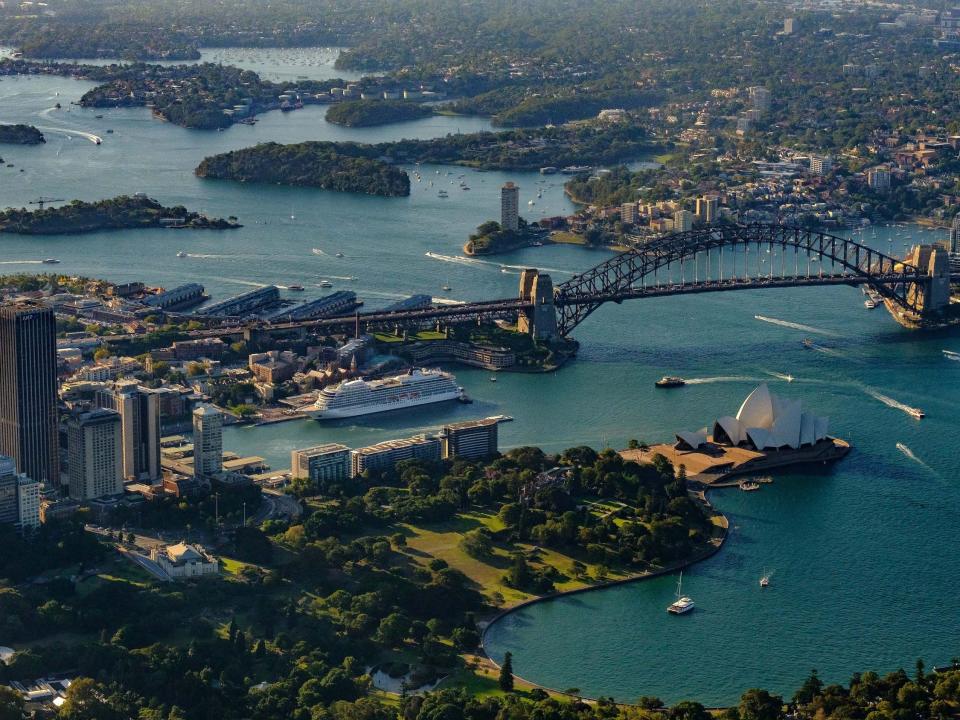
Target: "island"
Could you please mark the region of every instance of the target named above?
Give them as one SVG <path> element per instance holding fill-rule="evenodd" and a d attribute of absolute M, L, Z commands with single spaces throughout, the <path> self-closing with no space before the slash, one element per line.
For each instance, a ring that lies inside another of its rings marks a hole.
<path fill-rule="evenodd" d="M 0 213 L 0 233 L 9 233 L 29 235 L 52 235 L 88 233 L 108 230 L 154 228 L 231 229 L 242 227 L 233 219 L 212 219 L 198 213 L 189 211 L 184 206 L 166 207 L 154 200 L 138 194 L 134 196 L 122 196 L 94 202 L 75 200 L 66 205 L 35 210 L 8 208 Z"/>
<path fill-rule="evenodd" d="M 416 120 L 431 116 L 434 112 L 429 106 L 408 101 L 392 100 L 361 100 L 340 103 L 331 107 L 326 114 L 326 120 L 332 123 L 349 127 L 367 127 Z"/>
<path fill-rule="evenodd" d="M 393 197 L 407 196 L 410 192 L 410 179 L 406 172 L 381 160 L 350 153 L 350 147 L 342 149 L 331 142 L 307 142 L 291 145 L 284 145 L 272 142 L 205 158 L 195 170 L 197 177 L 312 187 L 330 190 Z"/>
<path fill-rule="evenodd" d="M 45 139 L 43 133 L 33 126 L 24 124 L 0 124 L 0 143 L 8 144 L 33 145 L 45 143 Z"/>
<path fill-rule="evenodd" d="M 491 220 L 480 225 L 475 233 L 471 234 L 463 249 L 466 255 L 485 255 L 506 252 L 535 244 L 549 238 L 549 233 L 540 229 L 536 224 L 530 225 L 522 218 L 518 218 L 518 226 L 517 230 L 504 229 L 499 222 Z"/>

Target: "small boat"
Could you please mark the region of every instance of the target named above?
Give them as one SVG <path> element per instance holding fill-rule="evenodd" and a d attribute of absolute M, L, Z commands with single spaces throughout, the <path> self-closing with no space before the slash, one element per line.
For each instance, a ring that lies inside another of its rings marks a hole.
<path fill-rule="evenodd" d="M 180 258 L 184 258 L 188 257 L 188 254 L 184 251 L 181 250 L 176 253 L 176 257 Z"/>
<path fill-rule="evenodd" d="M 109 129 L 109 127 L 106 131 L 107 134 L 113 134 L 113 129 Z"/>
<path fill-rule="evenodd" d="M 811 350 L 814 346 L 814 342 L 812 340 L 808 338 L 804 338 L 802 341 L 802 345 L 806 348 Z"/>
<path fill-rule="evenodd" d="M 543 243 L 539 241 L 535 241 L 535 242 L 531 244 L 535 247 L 542 247 L 543 245 Z"/>
<path fill-rule="evenodd" d="M 943 349 L 942 351 L 945 356 L 950 360 L 956 361 L 960 361 L 960 352 L 957 352 Z"/>
<path fill-rule="evenodd" d="M 916 408 L 908 408 L 906 411 L 908 414 L 917 419 L 922 419 L 926 416 L 923 410 Z"/>
<path fill-rule="evenodd" d="M 95 144 L 97 145 L 101 145 L 102 143 L 102 142 L 101 138 L 97 137 L 96 139 L 95 137 Z"/>
<path fill-rule="evenodd" d="M 491 376 L 490 378 L 490 382 L 497 382 L 497 378 L 495 376 Z"/>
<path fill-rule="evenodd" d="M 444 190 L 440 190 L 437 194 L 439 198 L 446 198 L 448 197 L 448 193 Z"/>
<path fill-rule="evenodd" d="M 768 587 L 770 583 L 770 574 L 764 569 L 763 573 L 759 581 L 760 588 Z"/>
<path fill-rule="evenodd" d="M 53 258 L 46 258 L 42 260 L 43 265 L 44 264 L 58 264 L 61 262 L 57 259 Z"/>
<path fill-rule="evenodd" d="M 335 257 L 339 258 L 343 258 L 344 256 L 345 255 L 341 252 L 337 252 L 335 255 Z"/>
<path fill-rule="evenodd" d="M 668 606 L 667 610 L 669 613 L 678 615 L 687 613 L 693 610 L 695 606 L 694 602 L 691 598 L 682 595 L 682 571 L 681 571 L 677 587 L 676 600 Z"/>
<path fill-rule="evenodd" d="M 304 291 L 304 287 L 302 285 L 296 284 L 292 284 L 288 286 L 288 290 L 293 291 L 300 292 Z"/>
<path fill-rule="evenodd" d="M 659 388 L 667 388 L 680 387 L 686 384 L 684 379 L 676 376 L 665 376 L 655 382 L 655 386 Z"/>
<path fill-rule="evenodd" d="M 864 301 L 864 306 L 868 309 L 875 309 L 877 306 L 877 304 L 873 299 L 869 298 L 868 299 Z"/>
<path fill-rule="evenodd" d="M 748 492 L 756 491 L 760 490 L 761 486 L 759 483 L 751 481 L 743 481 L 739 483 L 739 488 L 741 491 Z"/>
<path fill-rule="evenodd" d="M 102 119 L 103 117 L 102 113 L 97 115 L 95 115 L 95 119 Z"/>
<path fill-rule="evenodd" d="M 330 288 L 334 285 L 328 280 L 324 280 L 319 283 L 320 288 Z"/>
<path fill-rule="evenodd" d="M 445 284 L 444 284 L 441 289 L 444 291 L 449 291 L 452 289 L 449 285 Z"/>

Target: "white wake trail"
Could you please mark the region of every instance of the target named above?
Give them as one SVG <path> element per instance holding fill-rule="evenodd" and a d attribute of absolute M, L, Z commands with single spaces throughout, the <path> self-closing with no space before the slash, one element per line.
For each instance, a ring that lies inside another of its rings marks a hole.
<path fill-rule="evenodd" d="M 779 326 L 811 333 L 829 336 L 835 336 L 835 333 L 830 331 L 803 324 L 760 315 L 754 315 L 755 319 Z"/>

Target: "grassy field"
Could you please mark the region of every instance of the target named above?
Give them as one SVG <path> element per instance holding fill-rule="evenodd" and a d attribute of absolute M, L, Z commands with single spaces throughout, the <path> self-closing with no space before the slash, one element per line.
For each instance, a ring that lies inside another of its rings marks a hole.
<path fill-rule="evenodd" d="M 416 341 L 441 340 L 446 339 L 445 333 L 433 331 L 426 330 L 415 333 L 408 334 L 407 341 Z M 400 343 L 404 341 L 403 337 L 394 334 L 384 333 L 375 333 L 374 336 L 377 341 L 385 343 Z"/>
<path fill-rule="evenodd" d="M 550 235 L 551 242 L 563 244 L 586 245 L 586 239 L 581 235 L 565 231 L 553 231 Z"/>

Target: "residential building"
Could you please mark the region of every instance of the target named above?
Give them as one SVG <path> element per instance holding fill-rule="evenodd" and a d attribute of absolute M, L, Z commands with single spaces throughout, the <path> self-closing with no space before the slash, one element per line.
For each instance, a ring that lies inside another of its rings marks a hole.
<path fill-rule="evenodd" d="M 217 558 L 200 545 L 189 545 L 182 542 L 174 545 L 163 547 L 154 547 L 151 551 L 150 558 L 168 575 L 174 579 L 186 579 L 219 574 L 219 564 Z"/>
<path fill-rule="evenodd" d="M 160 479 L 162 474 L 160 459 L 160 394 L 150 389 L 139 386 L 136 382 L 127 381 L 116 384 L 112 387 L 99 390 L 97 394 L 97 406 L 119 412 L 121 419 L 121 432 L 123 447 L 123 474 L 126 481 L 155 481 Z"/>
<path fill-rule="evenodd" d="M 291 457 L 292 478 L 306 478 L 316 481 L 339 481 L 348 480 L 351 476 L 351 449 L 341 444 L 331 443 L 300 450 L 292 450 Z"/>
<path fill-rule="evenodd" d="M 692 230 L 694 221 L 694 214 L 687 210 L 678 210 L 673 215 L 674 230 L 679 232 Z"/>
<path fill-rule="evenodd" d="M 794 18 L 785 18 L 783 25 L 783 34 L 786 35 L 792 34 L 794 31 Z"/>
<path fill-rule="evenodd" d="M 78 500 L 89 500 L 123 493 L 123 455 L 121 418 L 119 413 L 108 409 L 97 409 L 89 412 L 77 413 L 67 419 L 68 465 L 71 498 Z"/>
<path fill-rule="evenodd" d="M 621 222 L 629 224 L 637 224 L 640 218 L 638 204 L 635 202 L 628 202 L 621 205 Z"/>
<path fill-rule="evenodd" d="M 814 156 L 816 155 L 810 157 L 810 167 L 811 173 L 818 175 L 828 175 L 832 169 L 832 158 L 829 156 Z"/>
<path fill-rule="evenodd" d="M 741 136 L 747 134 L 752 128 L 752 118 L 745 113 L 737 118 L 736 133 Z"/>
<path fill-rule="evenodd" d="M 704 196 L 696 199 L 696 215 L 701 223 L 710 223 L 717 219 L 719 203 L 718 198 Z"/>
<path fill-rule="evenodd" d="M 18 500 L 18 484 L 19 474 L 16 470 L 16 464 L 12 457 L 0 456 L 0 524 L 14 524 L 18 522 L 19 515 Z"/>
<path fill-rule="evenodd" d="M 889 169 L 885 167 L 876 167 L 867 170 L 866 176 L 868 185 L 871 189 L 878 190 L 886 190 L 890 188 L 891 180 L 891 174 Z"/>
<path fill-rule="evenodd" d="M 222 433 L 222 412 L 212 405 L 204 404 L 193 410 L 193 443 L 194 477 L 199 481 L 221 473 L 223 468 Z"/>
<path fill-rule="evenodd" d="M 381 470 L 391 468 L 401 461 L 411 459 L 439 460 L 441 456 L 441 440 L 437 437 L 430 437 L 421 434 L 410 438 L 393 440 L 362 448 L 351 450 L 351 475 L 355 477 L 360 475 L 367 470 Z"/>
<path fill-rule="evenodd" d="M 41 484 L 21 473 L 18 478 L 18 525 L 20 529 L 37 529 L 41 523 Z"/>
<path fill-rule="evenodd" d="M 499 421 L 495 418 L 480 419 L 450 424 L 443 427 L 440 433 L 443 457 L 448 459 L 456 457 L 467 458 L 481 458 L 496 454 L 498 450 L 498 429 Z"/>
<path fill-rule="evenodd" d="M 751 108 L 763 115 L 769 113 L 771 102 L 771 94 L 769 90 L 762 86 L 754 86 L 749 88 L 749 96 L 751 103 Z"/>
<path fill-rule="evenodd" d="M 279 351 L 274 350 L 264 353 L 256 353 L 248 356 L 248 367 L 255 378 L 260 382 L 274 384 L 282 383 L 292 378 L 298 369 L 297 362 L 297 357 L 292 351 Z"/>
<path fill-rule="evenodd" d="M 954 216 L 950 232 L 950 253 L 956 255 L 960 255 L 960 214 Z"/>
<path fill-rule="evenodd" d="M 58 449 L 56 325 L 53 311 L 31 302 L 21 302 L 0 307 L 0 453 L 14 459 L 18 471 L 35 480 L 60 484 L 60 475 Z"/>
<path fill-rule="evenodd" d="M 518 230 L 519 224 L 519 187 L 512 182 L 506 182 L 501 189 L 501 229 L 514 231 Z"/>

